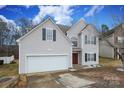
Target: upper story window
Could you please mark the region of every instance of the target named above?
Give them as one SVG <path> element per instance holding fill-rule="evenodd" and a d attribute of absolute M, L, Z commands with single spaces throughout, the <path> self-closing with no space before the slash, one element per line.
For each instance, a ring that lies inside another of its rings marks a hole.
<path fill-rule="evenodd" d="M 96 44 L 96 36 L 91 36 L 91 44 Z"/>
<path fill-rule="evenodd" d="M 52 41 L 53 39 L 53 29 L 46 28 L 46 38 L 47 40 Z"/>
<path fill-rule="evenodd" d="M 124 37 L 118 36 L 117 38 L 117 42 L 120 43 L 124 43 Z"/>
<path fill-rule="evenodd" d="M 96 44 L 96 36 L 89 36 L 85 35 L 85 44 Z"/>
<path fill-rule="evenodd" d="M 77 38 L 75 37 L 73 37 L 71 38 L 72 44 L 73 47 L 77 47 Z"/>
<path fill-rule="evenodd" d="M 43 28 L 42 31 L 42 40 L 52 41 L 56 41 L 56 30 L 54 30 L 50 28 Z"/>

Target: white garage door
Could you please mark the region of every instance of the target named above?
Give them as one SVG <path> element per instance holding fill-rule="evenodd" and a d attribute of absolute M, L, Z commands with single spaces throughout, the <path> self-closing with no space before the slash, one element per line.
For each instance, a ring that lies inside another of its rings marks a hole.
<path fill-rule="evenodd" d="M 26 68 L 27 66 L 27 71 L 28 73 L 37 72 L 49 71 L 58 70 L 67 69 L 68 67 L 67 61 L 68 62 L 67 60 L 68 56 L 66 55 L 45 55 L 43 56 L 28 56 L 27 59 L 27 64 Z"/>

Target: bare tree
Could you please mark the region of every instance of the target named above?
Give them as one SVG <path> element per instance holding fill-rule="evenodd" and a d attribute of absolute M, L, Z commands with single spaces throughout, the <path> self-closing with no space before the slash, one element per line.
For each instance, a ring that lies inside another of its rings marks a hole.
<path fill-rule="evenodd" d="M 124 14 L 120 15 L 114 14 L 112 9 L 111 6 L 107 6 L 110 14 L 110 16 L 112 20 L 111 22 L 110 22 L 113 27 L 116 27 L 123 24 L 124 22 Z M 122 65 L 122 69 L 124 70 L 124 54 L 117 50 L 118 48 L 118 46 L 109 41 L 109 39 L 104 37 L 102 32 L 100 35 L 101 37 L 100 38 L 104 40 L 112 47 L 113 47 L 114 50 L 115 48 L 115 52 L 119 57 L 121 61 Z M 124 31 L 123 26 L 120 26 L 120 30 L 123 31 Z M 107 25 L 103 26 L 107 29 L 109 29 L 105 32 L 110 31 L 108 30 L 110 29 L 105 26 Z M 121 46 L 124 46 L 124 43 L 122 43 Z"/>
<path fill-rule="evenodd" d="M 110 4 L 108 7 L 109 14 L 112 20 L 111 24 L 112 26 L 116 26 L 121 24 L 124 23 L 124 14 L 120 15 L 114 14 L 113 11 L 114 11 L 113 8 L 112 9 Z"/>
<path fill-rule="evenodd" d="M 27 18 L 23 17 L 19 19 L 18 18 L 17 23 L 21 28 L 22 35 L 26 34 L 30 29 L 31 31 L 32 26 L 33 28 L 32 20 L 31 20 Z"/>
<path fill-rule="evenodd" d="M 7 23 L 3 22 L 0 18 L 0 46 L 4 45 L 6 37 L 8 36 L 9 29 L 7 27 Z"/>
<path fill-rule="evenodd" d="M 124 30 L 122 25 L 124 22 L 124 15 L 123 14 L 119 16 L 115 14 L 113 14 L 111 6 L 108 6 L 111 18 L 112 18 L 112 23 L 111 21 L 112 26 L 115 26 L 113 27 L 121 25 L 120 26 L 120 30 L 123 31 Z M 117 50 L 115 51 L 117 55 L 118 55 L 121 60 L 122 64 L 122 68 L 124 71 L 124 53 L 121 53 L 121 52 Z M 104 39 L 109 45 L 115 49 L 119 47 L 118 46 L 113 44 L 113 43 L 108 40 L 109 39 L 104 38 Z M 121 46 L 124 46 L 124 43 L 122 43 Z"/>
<path fill-rule="evenodd" d="M 119 58 L 121 59 L 122 65 L 123 70 L 124 68 L 124 54 L 119 52 L 119 51 L 116 50 L 117 55 L 119 55 Z M 109 45 L 115 49 L 115 48 L 119 48 L 113 44 L 107 39 L 103 39 L 105 40 L 106 40 L 106 41 Z"/>

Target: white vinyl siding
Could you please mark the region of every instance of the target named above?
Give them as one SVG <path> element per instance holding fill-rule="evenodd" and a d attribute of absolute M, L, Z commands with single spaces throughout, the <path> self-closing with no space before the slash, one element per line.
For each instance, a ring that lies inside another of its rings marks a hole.
<path fill-rule="evenodd" d="M 33 68 L 31 68 L 31 70 L 35 70 L 35 66 L 37 70 L 40 69 L 39 66 L 39 64 L 42 64 L 42 62 L 45 64 L 48 64 L 44 62 L 41 58 L 37 57 L 36 57 L 32 59 L 31 58 L 30 60 L 31 56 L 35 55 L 33 56 L 40 55 L 67 55 L 67 59 L 66 64 L 67 64 L 67 68 L 72 67 L 72 61 L 71 63 L 72 57 L 72 50 L 71 52 L 72 48 L 70 42 L 67 38 L 68 37 L 65 37 L 61 30 L 62 29 L 59 29 L 56 25 L 56 23 L 55 25 L 53 20 L 53 23 L 51 19 L 47 19 L 46 21 L 42 23 L 32 31 L 24 38 L 22 39 L 20 39 L 19 44 L 19 74 L 23 74 L 27 72 L 29 68 L 30 71 L 30 67 L 32 64 Z M 47 28 L 51 28 L 53 29 L 53 33 L 55 34 L 55 40 L 57 41 L 54 41 L 54 35 L 53 36 L 53 41 L 47 41 L 46 34 L 46 29 Z M 49 67 L 48 65 L 54 66 L 53 65 L 59 66 L 58 65 L 61 67 L 62 66 L 58 64 L 65 64 L 65 63 L 64 59 L 58 59 L 61 57 L 55 57 L 55 61 L 54 61 L 49 58 L 46 59 L 49 59 L 54 63 L 50 63 L 46 66 Z M 37 61 L 32 61 L 36 58 Z M 45 35 L 43 33 L 43 31 L 45 32 Z M 42 61 L 41 63 L 40 60 L 42 60 Z M 44 39 L 43 36 L 45 36 Z M 43 67 L 42 65 L 41 69 Z M 58 69 L 61 70 L 61 68 Z M 45 30 L 42 30 L 43 29 L 45 29 Z M 57 61 L 56 63 L 54 62 Z M 28 59 L 27 57 L 28 55 Z M 31 65 L 30 63 L 31 61 Z M 38 61 L 39 63 L 37 63 Z M 54 32 L 55 30 L 55 33 Z"/>

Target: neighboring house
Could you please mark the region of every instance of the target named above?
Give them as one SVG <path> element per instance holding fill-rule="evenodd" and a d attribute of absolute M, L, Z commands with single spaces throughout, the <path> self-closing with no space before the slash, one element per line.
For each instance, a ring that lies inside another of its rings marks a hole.
<path fill-rule="evenodd" d="M 67 32 L 67 36 L 69 37 L 72 42 L 73 50 L 72 49 L 73 54 L 73 58 L 72 62 L 73 64 L 88 65 L 94 65 L 99 64 L 99 37 L 98 39 L 99 34 L 94 26 L 90 24 L 85 23 L 83 20 L 84 19 L 80 19 L 77 23 L 72 26 Z"/>
<path fill-rule="evenodd" d="M 117 51 L 121 51 L 119 52 L 124 53 L 124 24 L 121 24 L 117 26 L 111 30 L 103 33 L 102 34 L 100 37 L 101 37 L 100 40 L 100 56 L 102 57 L 106 57 L 116 59 L 120 58 L 119 57 L 116 52 Z M 106 41 L 108 41 L 112 44 L 118 48 L 114 48 Z"/>
<path fill-rule="evenodd" d="M 82 19 L 80 20 L 75 24 L 71 27 L 66 26 L 62 25 L 57 25 L 51 18 L 47 18 L 46 20 L 41 23 L 25 35 L 16 41 L 19 43 L 19 73 L 25 73 L 40 72 L 47 71 L 62 70 L 70 68 L 74 67 L 73 66 L 73 64 L 90 65 L 98 64 L 99 62 L 99 43 L 98 34 L 94 26 L 85 23 Z M 73 46 L 73 50 L 72 48 Z"/>

